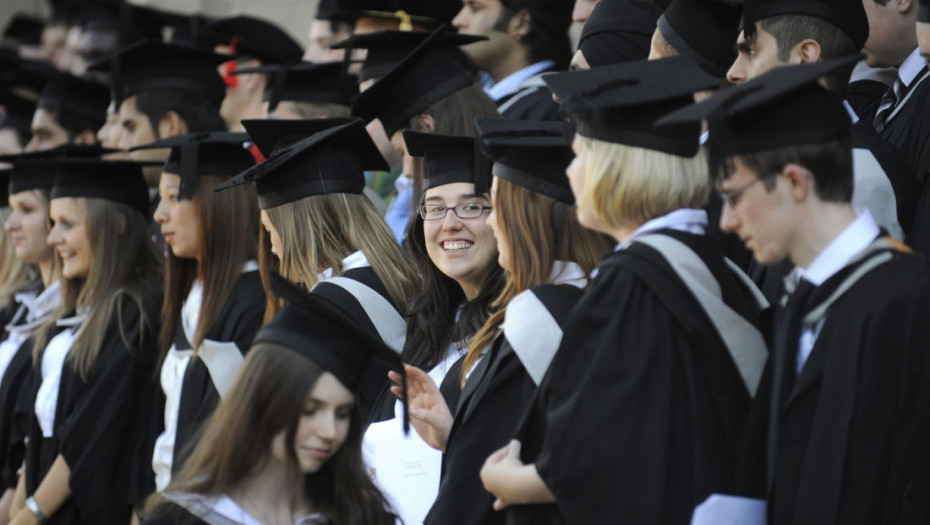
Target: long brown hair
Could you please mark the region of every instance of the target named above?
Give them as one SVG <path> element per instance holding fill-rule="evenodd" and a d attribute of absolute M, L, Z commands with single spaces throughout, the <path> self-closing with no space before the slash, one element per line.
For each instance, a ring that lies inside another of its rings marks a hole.
<path fill-rule="evenodd" d="M 201 242 L 199 260 L 175 257 L 169 250 L 166 267 L 165 282 L 165 295 L 162 310 L 162 323 L 160 335 L 160 346 L 162 358 L 173 342 L 183 303 L 189 293 L 195 279 L 200 278 L 203 283 L 203 299 L 195 332 L 191 345 L 194 349 L 198 348 L 218 318 L 247 262 L 256 258 L 259 223 L 254 185 L 241 185 L 222 192 L 213 192 L 212 187 L 226 179 L 218 176 L 198 175 L 192 200 L 198 220 Z"/>
<path fill-rule="evenodd" d="M 511 251 L 509 255 L 511 269 L 505 271 L 505 284 L 501 293 L 491 305 L 496 310 L 472 339 L 462 369 L 462 384 L 467 373 L 481 355 L 484 349 L 493 342 L 505 317 L 507 304 L 513 297 L 530 288 L 548 282 L 555 261 L 569 261 L 577 263 L 586 275 L 590 275 L 602 256 L 610 250 L 612 243 L 608 237 L 582 227 L 577 220 L 575 209 L 571 206 L 498 177 L 497 193 L 494 197 L 494 210 L 500 227 L 496 234 L 504 236 Z"/>
<path fill-rule="evenodd" d="M 269 458 L 272 440 L 280 431 L 285 431 L 285 450 L 288 458 L 287 469 L 291 480 L 300 478 L 299 463 L 294 451 L 295 435 L 307 397 L 325 370 L 287 347 L 271 343 L 257 343 L 250 351 L 228 394 L 220 403 L 206 427 L 203 436 L 180 472 L 164 492 L 186 492 L 207 495 L 225 494 L 264 467 Z M 365 470 L 361 453 L 362 423 L 357 403 L 351 418 L 348 435 L 341 448 L 315 473 L 306 475 L 306 484 L 292 483 L 293 491 L 290 496 L 292 508 L 297 509 L 305 497 L 309 499 L 314 511 L 322 512 L 341 525 L 394 524 L 394 516 L 387 511 L 388 504 Z M 148 501 L 147 511 L 164 501 L 164 496 L 157 494 Z M 300 494 L 299 489 L 306 487 L 306 494 Z"/>
<path fill-rule="evenodd" d="M 128 205 L 98 198 L 75 198 L 86 209 L 86 230 L 93 257 L 87 278 L 61 279 L 61 301 L 55 313 L 37 332 L 34 350 L 34 363 L 40 363 L 42 353 L 52 334 L 57 320 L 76 311 L 86 311 L 87 315 L 82 323 L 68 356 L 68 362 L 84 381 L 88 381 L 92 375 L 101 349 L 113 322 L 117 323 L 124 342 L 129 348 L 141 348 L 146 338 L 157 329 L 151 325 L 159 321 L 146 318 L 142 300 L 143 282 L 147 279 L 162 279 L 162 259 L 148 235 L 148 225 L 144 215 Z M 123 319 L 123 306 L 127 300 L 136 305 L 139 313 L 139 341 L 128 341 L 122 330 L 128 320 Z"/>
<path fill-rule="evenodd" d="M 4 229 L 0 234 L 0 310 L 5 310 L 14 306 L 14 295 L 21 290 L 26 284 L 35 279 L 37 274 L 34 268 L 16 257 L 10 233 Z M 4 204 L 0 208 L 0 224 L 4 224 L 9 217 L 12 210 Z"/>
<path fill-rule="evenodd" d="M 331 267 L 335 276 L 344 270 L 343 259 L 359 249 L 367 256 L 374 272 L 384 285 L 394 305 L 398 307 L 403 315 L 412 297 L 417 281 L 411 261 L 397 243 L 392 233 L 367 196 L 361 194 L 334 193 L 312 196 L 265 210 L 272 224 L 281 238 L 283 251 L 279 265 L 280 273 L 290 281 L 301 284 L 309 290 L 316 284 L 321 271 Z M 269 293 L 269 300 L 265 318 L 269 320 L 280 307 Z M 259 260 L 264 280 L 272 268 L 266 256 Z"/>

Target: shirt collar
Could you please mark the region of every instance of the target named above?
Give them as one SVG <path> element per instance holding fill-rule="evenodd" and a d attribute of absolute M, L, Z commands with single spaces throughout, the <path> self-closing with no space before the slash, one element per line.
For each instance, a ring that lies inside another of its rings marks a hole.
<path fill-rule="evenodd" d="M 497 101 L 517 91 L 527 79 L 554 66 L 554 62 L 550 60 L 544 60 L 525 67 L 505 77 L 498 82 L 489 85 L 484 88 L 486 92 L 492 100 Z"/>
<path fill-rule="evenodd" d="M 905 85 L 910 86 L 922 69 L 927 65 L 918 48 L 913 51 L 904 61 L 899 68 L 899 77 Z"/>
<path fill-rule="evenodd" d="M 192 514 L 210 523 L 225 523 L 247 525 L 261 525 L 261 522 L 249 514 L 233 500 L 225 494 L 217 496 L 209 496 L 200 494 L 180 492 L 163 493 L 166 499 L 173 502 L 187 510 Z M 295 525 L 313 525 L 323 523 L 323 516 L 319 513 L 315 513 L 298 519 Z"/>
<path fill-rule="evenodd" d="M 588 283 L 588 277 L 580 266 L 576 262 L 568 261 L 554 261 L 552 265 L 552 269 L 549 280 L 550 283 L 559 285 L 566 284 L 580 288 L 584 288 Z"/>
<path fill-rule="evenodd" d="M 59 302 L 60 290 L 60 281 L 55 280 L 38 295 L 28 294 L 16 294 L 16 300 L 25 305 L 28 311 L 27 317 L 27 321 L 43 318 L 55 308 Z"/>
<path fill-rule="evenodd" d="M 700 235 L 704 234 L 708 223 L 708 219 L 706 211 L 702 209 L 678 209 L 667 214 L 650 220 L 645 223 L 638 228 L 626 239 L 616 246 L 615 251 L 629 246 L 637 237 L 663 229 L 670 229 Z"/>
<path fill-rule="evenodd" d="M 360 251 L 356 251 L 342 260 L 344 269 L 343 271 L 361 267 L 366 267 L 371 265 L 364 253 Z M 334 274 L 333 268 L 328 268 L 319 274 L 318 278 L 320 281 L 332 278 Z"/>
<path fill-rule="evenodd" d="M 880 233 L 880 229 L 872 216 L 867 210 L 863 210 L 852 223 L 848 226 L 822 251 L 817 256 L 807 268 L 797 268 L 798 277 L 807 280 L 816 286 L 820 285 L 844 267 L 857 254 L 866 249 Z"/>

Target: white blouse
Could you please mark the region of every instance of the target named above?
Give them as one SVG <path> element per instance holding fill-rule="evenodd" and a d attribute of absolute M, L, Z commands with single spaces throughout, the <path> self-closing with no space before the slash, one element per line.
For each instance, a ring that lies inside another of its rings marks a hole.
<path fill-rule="evenodd" d="M 37 393 L 34 408 L 36 416 L 44 438 L 53 437 L 55 420 L 62 374 L 66 359 L 70 351 L 84 316 L 79 316 L 58 320 L 57 325 L 67 327 L 50 340 L 43 352 L 40 369 L 42 377 L 42 381 Z"/>

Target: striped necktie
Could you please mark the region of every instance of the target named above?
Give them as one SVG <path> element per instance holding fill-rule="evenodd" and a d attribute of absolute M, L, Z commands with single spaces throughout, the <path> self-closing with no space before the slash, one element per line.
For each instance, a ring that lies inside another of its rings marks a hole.
<path fill-rule="evenodd" d="M 874 118 L 873 125 L 877 132 L 881 132 L 885 129 L 891 116 L 894 112 L 898 103 L 905 98 L 911 86 L 915 85 L 928 71 L 927 65 L 914 77 L 909 86 L 905 86 L 900 76 L 897 77 L 891 88 L 882 96 Z"/>

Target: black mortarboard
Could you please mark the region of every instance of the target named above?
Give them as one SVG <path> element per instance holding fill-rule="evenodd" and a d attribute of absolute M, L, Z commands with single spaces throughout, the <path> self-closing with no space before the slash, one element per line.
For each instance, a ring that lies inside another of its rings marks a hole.
<path fill-rule="evenodd" d="M 735 43 L 739 32 L 741 9 L 738 0 L 674 0 L 668 7 L 658 21 L 657 26 L 663 38 L 680 54 L 691 58 L 707 73 L 723 79 L 736 57 Z"/>
<path fill-rule="evenodd" d="M 590 70 L 548 74 L 543 76 L 546 83 L 572 114 L 579 134 L 595 139 L 665 152 L 681 156 L 693 156 L 699 148 L 700 123 L 655 129 L 653 125 L 658 118 L 676 109 L 693 103 L 693 93 L 719 86 L 719 80 L 707 74 L 690 59 L 679 56 L 664 59 L 623 63 Z"/>
<path fill-rule="evenodd" d="M 111 93 L 107 86 L 90 80 L 86 80 L 66 73 L 58 73 L 47 82 L 40 95 L 37 106 L 55 115 L 57 123 L 74 134 L 87 130 L 95 131 L 103 125 L 106 119 L 106 112 L 111 99 Z"/>
<path fill-rule="evenodd" d="M 707 144 L 711 155 L 711 167 L 714 173 L 721 167 L 724 158 L 734 155 L 798 145 L 822 143 L 850 133 L 850 119 L 840 96 L 821 86 L 817 80 L 839 69 L 850 66 L 858 60 L 858 55 L 818 63 L 778 67 L 737 87 L 719 93 L 699 103 L 678 110 L 660 119 L 657 126 L 680 125 L 684 123 L 698 124 L 703 120 L 708 121 L 709 135 Z"/>
<path fill-rule="evenodd" d="M 49 78 L 59 71 L 51 64 L 45 62 L 23 59 L 15 49 L 4 48 L 0 47 L 0 85 L 8 88 L 21 87 L 38 94 L 42 89 Z"/>
<path fill-rule="evenodd" d="M 268 119 L 248 119 L 241 122 L 252 142 L 266 158 L 275 154 L 278 150 L 287 147 L 316 133 L 336 126 L 340 126 L 356 120 L 352 118 L 326 118 L 324 119 L 292 120 Z"/>
<path fill-rule="evenodd" d="M 327 62 L 325 63 L 301 63 L 290 65 L 267 65 L 258 67 L 237 69 L 232 74 L 260 73 L 269 75 L 262 101 L 269 102 L 269 111 L 274 111 L 280 101 L 317 102 L 333 103 L 348 106 L 352 105 L 352 99 L 358 92 L 356 77 L 344 73 L 342 62 Z"/>
<path fill-rule="evenodd" d="M 257 59 L 264 64 L 287 64 L 301 60 L 304 51 L 299 44 L 280 27 L 270 22 L 249 16 L 236 16 L 213 21 L 203 26 L 197 36 L 198 45 L 212 49 L 217 46 L 228 46 L 230 54 Z"/>
<path fill-rule="evenodd" d="M 918 8 L 917 22 L 930 23 L 930 0 L 920 0 Z"/>
<path fill-rule="evenodd" d="M 411 31 L 383 30 L 374 32 L 355 35 L 343 41 L 333 44 L 330 48 L 337 49 L 345 48 L 349 54 L 354 49 L 366 49 L 367 51 L 359 72 L 359 82 L 383 76 L 414 50 L 418 46 L 433 33 L 426 31 Z M 446 32 L 437 38 L 437 42 L 445 46 L 460 46 L 488 39 L 484 36 L 463 34 L 452 32 Z M 462 52 L 460 58 L 463 63 L 468 64 L 468 57 Z"/>
<path fill-rule="evenodd" d="M 0 88 L 0 104 L 3 108 L 2 114 L 0 114 L 0 128 L 12 128 L 16 130 L 25 144 L 31 134 L 31 123 L 36 106 L 35 102 L 28 100 L 5 88 Z"/>
<path fill-rule="evenodd" d="M 270 286 L 272 293 L 288 304 L 258 331 L 252 343 L 271 343 L 283 346 L 301 355 L 332 374 L 348 389 L 356 392 L 373 358 L 401 374 L 403 391 L 402 399 L 404 406 L 403 424 L 406 433 L 409 429 L 406 393 L 406 376 L 403 363 L 398 353 L 387 346 L 379 335 L 363 323 L 353 318 L 342 306 L 321 294 L 305 292 L 276 273 L 270 273 Z"/>
<path fill-rule="evenodd" d="M 653 0 L 601 0 L 596 6 L 583 27 L 578 46 L 590 67 L 598 67 L 611 64 L 646 59 L 649 54 L 652 36 L 661 11 Z"/>
<path fill-rule="evenodd" d="M 863 3 L 855 0 L 805 0 L 801 1 L 785 0 L 745 0 L 743 15 L 743 26 L 744 34 L 747 40 L 754 37 L 756 29 L 756 22 L 772 17 L 782 15 L 805 15 L 817 17 L 823 19 L 839 28 L 849 36 L 857 50 L 862 50 L 869 35 L 869 26 L 868 19 Z"/>
<path fill-rule="evenodd" d="M 149 213 L 149 195 L 142 168 L 146 164 L 129 161 L 118 161 L 74 159 L 60 161 L 55 163 L 55 179 L 51 191 L 51 198 L 77 197 L 103 199 L 128 205 L 144 215 Z"/>
<path fill-rule="evenodd" d="M 494 176 L 504 179 L 567 204 L 574 204 L 575 200 L 566 175 L 566 169 L 573 159 L 571 129 L 566 122 L 539 122 L 489 117 L 475 118 L 479 141 L 484 152 L 494 164 L 492 172 Z"/>
<path fill-rule="evenodd" d="M 88 4 L 89 15 L 83 26 L 84 31 L 112 31 L 117 33 L 119 37 L 119 46 L 124 47 L 141 40 L 148 39 L 162 40 L 162 27 L 171 25 L 182 24 L 187 19 L 184 15 L 162 11 L 143 6 L 134 5 L 125 0 L 85 0 Z"/>
<path fill-rule="evenodd" d="M 168 90 L 190 92 L 200 94 L 218 109 L 226 93 L 226 87 L 217 70 L 218 66 L 232 57 L 190 46 L 178 45 L 146 40 L 121 50 L 112 56 L 110 61 L 97 64 L 88 69 L 111 71 L 116 104 L 137 93 L 154 90 Z"/>
<path fill-rule="evenodd" d="M 361 193 L 365 187 L 364 170 L 387 171 L 389 168 L 365 129 L 364 121 L 354 120 L 346 124 L 326 129 L 281 150 L 264 161 L 238 175 L 229 181 L 215 187 L 215 192 L 238 185 L 255 181 L 260 209 L 267 209 L 314 195 L 333 193 Z"/>
<path fill-rule="evenodd" d="M 382 18 L 400 21 L 400 29 L 411 30 L 413 25 L 436 27 L 445 23 L 450 23 L 462 8 L 462 3 L 458 0 L 338 0 L 339 7 L 356 12 L 359 17 L 365 17 Z"/>
<path fill-rule="evenodd" d="M 47 150 L 34 152 L 0 156 L 0 162 L 6 162 L 11 163 L 13 172 L 9 184 L 9 193 L 13 194 L 25 191 L 40 189 L 49 190 L 53 185 L 55 177 L 54 164 L 67 159 L 99 159 L 102 155 L 116 151 L 96 145 L 86 145 L 69 143 Z"/>
<path fill-rule="evenodd" d="M 145 149 L 159 149 L 170 148 L 170 152 L 163 169 L 165 173 L 178 174 L 181 179 L 177 197 L 183 201 L 193 197 L 197 175 L 233 176 L 256 164 L 255 158 L 243 144 L 250 139 L 246 133 L 224 132 L 202 132 L 193 134 L 174 136 L 130 149 L 130 151 Z"/>
<path fill-rule="evenodd" d="M 443 38 L 443 34 L 449 30 L 442 26 L 426 39 L 405 58 L 370 87 L 353 99 L 353 108 L 356 114 L 370 121 L 376 118 L 381 120 L 388 137 L 402 127 L 409 119 L 438 101 L 473 83 L 475 78 L 456 57 L 461 52 L 456 45 Z"/>
<path fill-rule="evenodd" d="M 487 159 L 476 148 L 475 137 L 446 135 L 405 130 L 403 134 L 409 156 L 423 157 L 423 167 L 424 189 L 455 183 L 471 183 L 475 185 L 475 194 L 487 193 L 490 188 L 490 169 Z"/>
<path fill-rule="evenodd" d="M 39 18 L 23 14 L 15 14 L 10 20 L 3 32 L 3 38 L 23 45 L 36 45 L 40 44 L 45 21 Z"/>

